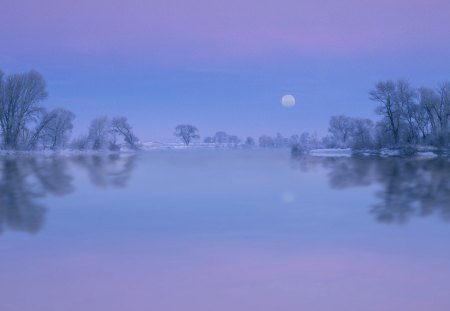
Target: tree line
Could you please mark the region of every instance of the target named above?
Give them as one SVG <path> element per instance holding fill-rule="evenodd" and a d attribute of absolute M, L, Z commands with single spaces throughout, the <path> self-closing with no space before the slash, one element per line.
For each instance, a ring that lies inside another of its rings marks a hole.
<path fill-rule="evenodd" d="M 135 150 L 139 145 L 139 141 L 133 131 L 131 126 L 125 117 L 116 117 L 111 120 L 105 117 L 96 118 L 91 122 L 87 134 L 71 140 L 71 136 L 75 114 L 68 110 L 60 108 L 49 110 L 42 106 L 43 101 L 48 97 L 45 81 L 41 74 L 33 70 L 26 73 L 13 74 L 6 76 L 0 70 L 0 145 L 2 149 L 13 150 L 38 150 L 47 149 L 56 150 L 68 147 L 76 149 L 86 149 L 99 150 L 103 149 L 114 150 L 119 150 L 122 143 Z"/>
<path fill-rule="evenodd" d="M 204 138 L 204 143 L 232 147 L 240 146 L 249 147 L 276 148 L 289 147 L 293 148 L 293 152 L 303 152 L 315 148 L 352 148 L 357 150 L 366 149 L 395 148 L 413 147 L 418 145 L 431 146 L 442 149 L 449 147 L 450 139 L 450 82 L 444 82 L 433 88 L 426 87 L 414 88 L 409 82 L 400 79 L 396 81 L 388 80 L 378 82 L 373 89 L 369 91 L 369 99 L 376 104 L 375 112 L 382 118 L 376 121 L 366 118 L 357 118 L 340 115 L 331 117 L 329 122 L 328 135 L 320 139 L 316 135 L 305 132 L 300 135 L 293 135 L 287 138 L 278 133 L 273 137 L 264 134 L 256 140 L 248 136 L 243 142 L 235 135 L 230 135 L 223 131 L 217 131 L 215 135 Z M 190 125 L 183 125 L 185 131 L 176 131 L 175 136 L 180 137 L 193 135 L 187 144 L 193 140 L 199 138 L 198 129 Z"/>
<path fill-rule="evenodd" d="M 376 113 L 382 117 L 377 122 L 364 118 L 354 118 L 342 115 L 330 117 L 328 135 L 319 140 L 316 134 L 305 133 L 284 137 L 279 133 L 274 136 L 263 135 L 256 139 L 247 136 L 243 141 L 238 136 L 221 131 L 204 138 L 203 143 L 229 147 L 253 147 L 272 148 L 291 147 L 301 151 L 313 148 L 338 148 L 375 149 L 385 147 L 400 147 L 408 145 L 426 145 L 441 148 L 447 148 L 450 142 L 450 82 L 443 83 L 434 88 L 423 87 L 415 88 L 404 80 L 378 82 L 369 93 L 370 100 L 376 103 Z M 59 108 L 49 110 L 41 105 L 48 96 L 45 80 L 38 72 L 33 71 L 5 76 L 0 70 L 0 145 L 2 149 L 13 150 L 38 150 L 47 149 L 56 150 L 69 147 L 80 150 L 119 150 L 123 146 L 133 149 L 139 149 L 140 143 L 127 119 L 123 116 L 111 118 L 101 117 L 94 119 L 91 123 L 86 134 L 71 140 L 75 114 L 67 109 Z M 200 138 L 199 131 L 195 126 L 188 124 L 180 124 L 175 129 L 174 135 L 187 145 Z"/>
<path fill-rule="evenodd" d="M 307 132 L 304 132 L 300 135 L 295 134 L 285 138 L 282 134 L 278 133 L 274 136 L 264 135 L 259 136 L 257 140 L 250 136 L 249 136 L 244 139 L 239 138 L 237 135 L 231 134 L 224 131 L 218 131 L 212 136 L 208 136 L 203 139 L 203 144 L 214 145 L 218 147 L 228 147 L 235 148 L 239 147 L 248 148 L 256 147 L 265 148 L 279 148 L 292 147 L 300 144 L 306 146 L 311 149 L 314 148 L 318 148 L 322 145 L 316 134 L 311 134 Z M 199 141 L 200 137 L 198 128 L 189 124 L 182 124 L 175 127 L 174 135 L 182 141 L 187 146 L 194 141 Z"/>
<path fill-rule="evenodd" d="M 325 146 L 332 147 L 351 147 L 355 149 L 391 147 L 399 147 L 419 145 L 426 145 L 441 148 L 447 148 L 450 141 L 450 82 L 444 82 L 434 88 L 425 87 L 415 88 L 406 80 L 388 81 L 379 81 L 369 93 L 369 97 L 376 105 L 376 113 L 382 118 L 376 122 L 369 119 L 355 118 L 344 116 L 332 116 L 329 123 L 329 135 L 322 140 Z"/>

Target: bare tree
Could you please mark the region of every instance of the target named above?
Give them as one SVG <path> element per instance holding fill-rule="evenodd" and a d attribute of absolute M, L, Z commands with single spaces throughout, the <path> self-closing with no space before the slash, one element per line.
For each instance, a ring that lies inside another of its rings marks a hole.
<path fill-rule="evenodd" d="M 236 147 L 238 146 L 241 140 L 235 135 L 230 135 L 228 138 L 228 142 L 229 146 Z"/>
<path fill-rule="evenodd" d="M 274 139 L 274 146 L 277 148 L 281 148 L 288 144 L 285 139 L 282 135 L 281 133 L 277 133 Z"/>
<path fill-rule="evenodd" d="M 401 108 L 402 117 L 406 123 L 408 128 L 406 132 L 406 142 L 411 143 L 418 143 L 418 134 L 417 127 L 415 123 L 414 113 L 416 102 L 417 96 L 417 92 L 407 81 L 403 80 L 398 80 L 396 84 L 396 88 L 395 99 L 398 103 Z"/>
<path fill-rule="evenodd" d="M 425 108 L 422 104 L 417 104 L 412 107 L 412 113 L 414 121 L 416 127 L 418 132 L 420 133 L 422 141 L 425 142 L 425 141 L 430 133 L 430 119 L 426 109 Z"/>
<path fill-rule="evenodd" d="M 193 139 L 199 139 L 200 137 L 198 134 L 198 129 L 194 126 L 187 124 L 184 124 L 176 126 L 175 130 L 174 135 L 182 140 L 187 147 Z"/>
<path fill-rule="evenodd" d="M 71 148 L 77 150 L 85 150 L 89 148 L 89 140 L 87 135 L 82 135 L 72 140 L 72 142 L 70 144 Z"/>
<path fill-rule="evenodd" d="M 4 86 L 4 74 L 0 69 L 0 127 L 1 135 L 0 142 L 2 146 L 4 145 L 3 138 L 4 140 L 3 129 L 3 121 L 1 121 L 4 117 L 4 99 L 5 95 Z"/>
<path fill-rule="evenodd" d="M 88 139 L 91 145 L 91 148 L 95 150 L 101 149 L 106 147 L 109 142 L 110 126 L 109 122 L 107 117 L 101 117 L 93 120 L 90 125 L 89 130 Z"/>
<path fill-rule="evenodd" d="M 356 118 L 352 120 L 353 125 L 352 126 L 351 140 L 352 148 L 357 149 L 361 149 L 373 147 L 373 141 L 374 125 L 372 120 L 367 119 Z"/>
<path fill-rule="evenodd" d="M 139 148 L 138 147 L 138 139 L 132 130 L 132 127 L 128 122 L 126 117 L 116 117 L 112 119 L 111 124 L 111 130 L 113 133 L 121 135 L 130 148 L 135 149 Z"/>
<path fill-rule="evenodd" d="M 214 141 L 213 137 L 208 137 L 210 136 L 206 137 L 205 137 L 203 142 L 209 144 L 215 143 L 214 142 Z"/>
<path fill-rule="evenodd" d="M 333 137 L 337 145 L 341 147 L 348 147 L 351 134 L 353 130 L 353 123 L 350 117 L 342 116 L 332 116 L 330 119 L 328 131 Z"/>
<path fill-rule="evenodd" d="M 295 134 L 293 134 L 289 139 L 289 146 L 291 147 L 299 143 L 300 139 L 299 135 Z"/>
<path fill-rule="evenodd" d="M 27 149 L 35 149 L 38 145 L 39 142 L 42 142 L 43 134 L 44 130 L 49 124 L 56 116 L 55 114 L 48 113 L 47 111 L 43 110 L 42 111 L 37 119 L 37 124 L 33 131 L 27 131 L 27 137 L 26 138 L 23 134 L 21 139 L 23 143 L 23 145 L 26 145 Z M 24 130 L 23 133 L 26 133 Z"/>
<path fill-rule="evenodd" d="M 47 97 L 46 86 L 44 79 L 37 71 L 32 71 L 22 74 L 15 74 L 7 76 L 5 80 L 2 73 L 0 76 L 0 123 L 4 147 L 11 149 L 17 149 L 20 135 L 26 130 L 29 122 L 34 121 L 41 109 L 39 103 Z"/>
<path fill-rule="evenodd" d="M 438 87 L 439 103 L 435 108 L 441 130 L 447 132 L 448 130 L 448 124 L 450 112 L 450 82 L 446 82 L 444 83 L 443 83 Z"/>
<path fill-rule="evenodd" d="M 245 141 L 245 146 L 248 147 L 254 147 L 255 145 L 255 140 L 251 137 L 247 137 Z"/>
<path fill-rule="evenodd" d="M 436 132 L 437 130 L 437 118 L 435 114 L 436 108 L 439 104 L 439 98 L 435 91 L 433 89 L 422 87 L 419 91 L 419 97 L 420 95 L 419 103 L 423 108 L 426 112 L 431 126 L 432 132 Z"/>
<path fill-rule="evenodd" d="M 44 127 L 42 136 L 43 144 L 53 149 L 61 148 L 66 146 L 68 140 L 71 132 L 73 128 L 73 120 L 75 119 L 75 115 L 71 112 L 67 110 L 63 109 L 54 109 L 49 113 L 50 117 L 50 122 Z"/>
<path fill-rule="evenodd" d="M 273 148 L 274 146 L 274 139 L 271 137 L 267 135 L 263 135 L 258 138 L 258 145 L 263 148 Z"/>
<path fill-rule="evenodd" d="M 375 89 L 369 92 L 370 99 L 381 104 L 377 107 L 376 112 L 384 117 L 387 126 L 387 130 L 391 133 L 394 143 L 398 144 L 399 141 L 400 125 L 402 111 L 400 106 L 396 98 L 396 86 L 395 82 L 390 80 L 386 81 L 383 81 L 376 84 Z"/>
<path fill-rule="evenodd" d="M 420 105 L 425 111 L 428 117 L 428 121 L 431 127 L 432 139 L 432 143 L 441 146 L 445 145 L 449 139 L 449 127 L 450 105 L 450 83 L 447 82 L 440 85 L 437 89 L 437 92 L 429 88 L 420 88 Z"/>
<path fill-rule="evenodd" d="M 217 131 L 213 137 L 214 142 L 217 144 L 224 144 L 228 142 L 229 136 L 226 132 L 222 131 Z"/>

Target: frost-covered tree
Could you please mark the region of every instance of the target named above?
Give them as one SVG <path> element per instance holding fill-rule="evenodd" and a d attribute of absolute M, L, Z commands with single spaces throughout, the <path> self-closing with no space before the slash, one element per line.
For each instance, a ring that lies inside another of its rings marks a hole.
<path fill-rule="evenodd" d="M 213 137 L 213 141 L 217 144 L 224 144 L 228 143 L 229 137 L 229 136 L 226 132 L 222 131 L 217 131 Z"/>
<path fill-rule="evenodd" d="M 87 135 L 81 135 L 71 141 L 70 146 L 72 149 L 79 150 L 85 150 L 89 149 L 89 139 Z"/>
<path fill-rule="evenodd" d="M 209 137 L 205 137 L 203 141 L 205 143 L 209 144 L 213 144 L 214 142 L 214 141 L 213 137 L 211 137 L 207 136 Z"/>
<path fill-rule="evenodd" d="M 372 120 L 368 119 L 354 118 L 352 121 L 353 125 L 351 135 L 351 144 L 352 148 L 357 149 L 372 148 L 374 145 L 374 138 L 373 140 L 374 132 L 374 124 Z"/>
<path fill-rule="evenodd" d="M 232 147 L 237 147 L 239 145 L 240 141 L 240 139 L 235 135 L 230 135 L 228 138 L 228 144 Z"/>
<path fill-rule="evenodd" d="M 274 146 L 274 139 L 267 135 L 263 135 L 258 138 L 258 143 L 260 147 L 265 148 L 273 148 Z"/>
<path fill-rule="evenodd" d="M 40 137 L 43 145 L 48 147 L 52 149 L 56 149 L 65 147 L 70 136 L 71 132 L 73 128 L 73 120 L 75 119 L 75 115 L 71 112 L 67 110 L 63 109 L 54 109 L 48 113 L 48 116 L 44 119 L 48 119 L 48 123 L 43 127 L 41 136 Z"/>
<path fill-rule="evenodd" d="M 0 124 L 3 146 L 8 149 L 18 149 L 21 137 L 29 137 L 30 130 L 28 126 L 35 121 L 42 109 L 40 103 L 47 97 L 46 84 L 42 76 L 37 71 L 31 71 L 27 73 L 9 75 L 5 78 L 2 72 L 0 72 Z"/>
<path fill-rule="evenodd" d="M 195 126 L 187 124 L 183 124 L 176 126 L 174 133 L 176 137 L 181 139 L 186 146 L 188 146 L 191 142 L 191 141 L 195 139 L 199 139 L 200 137 L 198 134 L 198 130 Z"/>
<path fill-rule="evenodd" d="M 376 102 L 379 104 L 376 109 L 377 113 L 382 116 L 386 125 L 386 129 L 392 136 L 394 144 L 398 144 L 400 136 L 400 129 L 402 112 L 402 108 L 398 100 L 397 91 L 397 87 L 396 82 L 389 80 L 387 81 L 382 81 L 377 83 L 374 89 L 369 92 L 370 98 L 371 100 Z"/>
<path fill-rule="evenodd" d="M 330 118 L 328 131 L 333 138 L 337 146 L 344 147 L 348 147 L 350 143 L 349 142 L 353 130 L 354 124 L 352 121 L 352 118 L 340 115 L 341 116 L 333 116 Z"/>
<path fill-rule="evenodd" d="M 128 121 L 126 117 L 116 117 L 114 118 L 113 118 L 110 125 L 111 129 L 110 130 L 114 133 L 112 134 L 117 134 L 122 136 L 125 142 L 130 148 L 134 149 L 138 148 L 138 141 L 139 141 L 137 137 L 132 130 L 132 126 L 128 123 Z"/>
<path fill-rule="evenodd" d="M 277 133 L 274 139 L 274 147 L 279 148 L 281 148 L 287 145 L 285 138 L 283 137 L 281 133 Z"/>
<path fill-rule="evenodd" d="M 245 141 L 245 146 L 248 147 L 253 147 L 257 144 L 255 144 L 255 140 L 251 137 L 247 137 Z"/>
<path fill-rule="evenodd" d="M 299 135 L 295 134 L 293 136 L 292 134 L 290 138 L 289 139 L 289 146 L 291 147 L 299 143 L 300 139 Z"/>
<path fill-rule="evenodd" d="M 401 109 L 401 117 L 403 122 L 399 123 L 405 125 L 404 129 L 400 129 L 403 136 L 404 142 L 409 143 L 418 143 L 418 138 L 419 136 L 417 128 L 414 117 L 414 113 L 417 103 L 417 92 L 407 81 L 403 80 L 398 80 L 396 84 L 395 100 L 397 101 Z"/>
<path fill-rule="evenodd" d="M 89 127 L 88 138 L 90 145 L 93 150 L 97 150 L 102 149 L 108 146 L 109 148 L 110 138 L 110 124 L 107 117 L 100 117 L 93 120 L 92 121 Z"/>
<path fill-rule="evenodd" d="M 95 119 L 91 122 L 87 136 L 82 136 L 75 140 L 71 144 L 72 148 L 77 149 L 94 149 L 92 150 L 108 149 L 114 151 L 120 150 L 121 146 L 118 140 L 119 138 L 123 138 L 123 140 L 129 148 L 135 149 L 139 149 L 139 140 L 132 130 L 132 127 L 129 123 L 126 117 L 115 117 L 110 120 L 106 117 L 101 117 Z"/>

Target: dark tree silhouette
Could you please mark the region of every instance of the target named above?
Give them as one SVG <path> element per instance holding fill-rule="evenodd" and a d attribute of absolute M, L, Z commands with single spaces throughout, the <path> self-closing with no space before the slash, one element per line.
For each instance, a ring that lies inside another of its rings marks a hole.
<path fill-rule="evenodd" d="M 183 124 L 176 126 L 175 130 L 174 135 L 182 140 L 185 145 L 188 146 L 191 142 L 191 141 L 195 139 L 199 139 L 200 137 L 198 134 L 198 129 L 194 126 L 187 124 Z"/>

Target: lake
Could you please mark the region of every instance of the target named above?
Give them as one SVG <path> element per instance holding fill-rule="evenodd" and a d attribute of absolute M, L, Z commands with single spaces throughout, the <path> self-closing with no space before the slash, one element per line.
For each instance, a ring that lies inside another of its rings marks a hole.
<path fill-rule="evenodd" d="M 145 152 L 136 155 L 6 156 L 0 157 L 0 311 L 185 310 L 201 311 L 244 310 L 450 310 L 450 161 L 444 158 L 414 159 L 371 157 L 291 157 L 288 150 L 169 150 Z"/>

